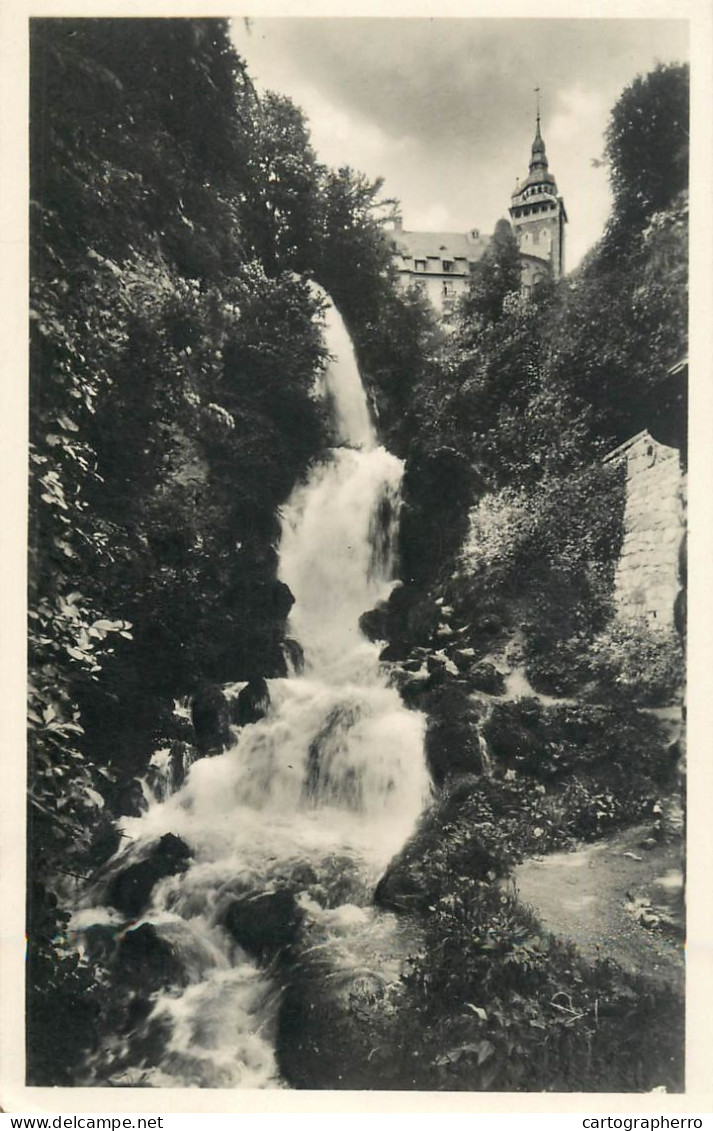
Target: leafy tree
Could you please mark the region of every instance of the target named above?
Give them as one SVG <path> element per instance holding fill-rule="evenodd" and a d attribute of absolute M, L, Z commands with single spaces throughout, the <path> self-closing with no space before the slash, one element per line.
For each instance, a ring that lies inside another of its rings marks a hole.
<path fill-rule="evenodd" d="M 467 292 L 460 301 L 456 321 L 456 329 L 462 339 L 472 343 L 474 337 L 486 327 L 498 321 L 502 314 L 505 300 L 508 295 L 519 293 L 521 286 L 521 260 L 517 241 L 508 220 L 501 219 L 497 223 L 490 244 L 472 269 Z"/>
<path fill-rule="evenodd" d="M 650 74 L 638 77 L 622 94 L 612 112 L 606 136 L 606 155 L 609 163 L 614 202 L 607 243 L 640 234 L 653 214 L 668 209 L 688 184 L 689 140 L 689 73 L 687 65 L 659 64 Z"/>
<path fill-rule="evenodd" d="M 252 183 L 248 205 L 257 234 L 256 245 L 261 261 L 269 271 L 292 269 L 296 271 L 308 271 L 314 266 L 321 218 L 321 181 L 324 171 L 318 164 L 310 144 L 307 124 L 301 111 L 286 97 L 269 92 L 254 104 L 254 141 L 248 164 Z"/>

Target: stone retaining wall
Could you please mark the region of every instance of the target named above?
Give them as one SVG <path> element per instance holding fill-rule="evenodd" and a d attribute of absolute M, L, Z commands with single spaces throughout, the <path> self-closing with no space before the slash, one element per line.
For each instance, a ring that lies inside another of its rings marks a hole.
<path fill-rule="evenodd" d="M 674 622 L 674 603 L 680 587 L 678 560 L 681 542 L 685 533 L 685 477 L 681 468 L 678 450 L 658 443 L 644 430 L 607 455 L 605 462 L 626 462 L 626 496 L 623 543 L 615 577 L 614 594 L 618 617 L 623 620 L 645 620 L 651 628 L 672 629 Z"/>

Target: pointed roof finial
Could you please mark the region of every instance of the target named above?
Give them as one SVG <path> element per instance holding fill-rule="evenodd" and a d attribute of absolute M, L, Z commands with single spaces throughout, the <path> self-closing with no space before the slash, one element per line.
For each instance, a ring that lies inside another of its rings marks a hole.
<path fill-rule="evenodd" d="M 530 170 L 531 174 L 540 169 L 546 171 L 548 166 L 544 141 L 542 137 L 540 126 L 540 90 L 539 86 L 533 89 L 536 96 L 536 132 L 532 147 Z"/>

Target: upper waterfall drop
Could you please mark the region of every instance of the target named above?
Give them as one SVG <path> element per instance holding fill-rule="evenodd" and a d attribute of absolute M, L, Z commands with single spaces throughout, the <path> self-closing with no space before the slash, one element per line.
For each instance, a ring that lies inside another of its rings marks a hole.
<path fill-rule="evenodd" d="M 325 388 L 333 403 L 336 429 L 338 438 L 341 443 L 368 450 L 374 448 L 378 442 L 372 421 L 366 394 L 357 363 L 350 335 L 339 313 L 323 292 L 321 292 L 329 303 L 325 315 L 326 339 L 330 357 L 325 374 Z"/>
<path fill-rule="evenodd" d="M 375 650 L 359 632 L 359 616 L 387 597 L 393 584 L 394 556 L 403 462 L 378 444 L 350 336 L 337 310 L 330 304 L 326 311 L 326 342 L 330 357 L 324 380 L 341 446 L 331 450 L 330 459 L 313 470 L 305 484 L 295 490 L 283 512 L 283 528 L 280 549 L 280 576 L 294 594 L 295 604 L 290 618 L 291 632 L 302 643 L 308 668 L 330 683 L 364 679 L 373 682 L 377 668 Z"/>

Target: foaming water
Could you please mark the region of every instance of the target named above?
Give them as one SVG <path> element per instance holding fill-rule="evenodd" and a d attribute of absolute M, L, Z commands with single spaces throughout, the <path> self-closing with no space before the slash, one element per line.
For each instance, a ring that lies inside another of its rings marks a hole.
<path fill-rule="evenodd" d="M 114 1035 L 88 1073 L 87 1082 L 141 1083 L 150 1086 L 281 1087 L 274 1053 L 281 981 L 271 967 L 260 968 L 221 926 L 232 900 L 286 889 L 296 895 L 304 918 L 300 944 L 306 954 L 317 940 L 335 977 L 347 977 L 371 964 L 373 976 L 397 978 L 405 931 L 394 918 L 370 907 L 372 890 L 386 863 L 410 834 L 430 792 L 423 754 L 423 716 L 405 709 L 378 659 L 378 648 L 359 631 L 359 616 L 387 595 L 393 583 L 393 549 L 398 519 L 401 462 L 377 444 L 348 336 L 335 310 L 328 311 L 328 347 L 334 358 L 326 378 L 342 443 L 294 492 L 284 510 L 279 573 L 296 597 L 289 631 L 305 651 L 303 673 L 269 681 L 270 707 L 266 719 L 236 731 L 234 746 L 223 754 L 194 762 L 182 787 L 169 797 L 163 788 L 144 816 L 122 822 L 129 847 L 109 868 L 114 873 L 141 854 L 144 847 L 167 832 L 182 837 L 194 855 L 188 871 L 157 883 L 146 918 L 179 958 L 183 982 L 155 993 L 150 1012 L 132 1039 Z M 102 901 L 100 883 L 86 894 L 74 925 L 80 933 L 91 919 L 90 906 Z"/>

